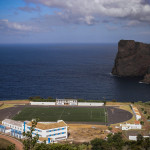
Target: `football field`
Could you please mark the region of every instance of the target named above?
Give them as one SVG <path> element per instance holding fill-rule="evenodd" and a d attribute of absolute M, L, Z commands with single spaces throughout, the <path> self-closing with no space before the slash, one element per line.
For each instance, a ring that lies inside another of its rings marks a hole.
<path fill-rule="evenodd" d="M 107 121 L 107 117 L 105 108 L 101 107 L 64 107 L 25 107 L 22 111 L 13 118 L 15 120 L 21 120 L 19 121 L 27 120 L 31 120 L 34 118 L 39 118 L 41 122 L 42 121 L 52 121 L 63 120 L 69 122 L 97 122 L 106 123 Z"/>

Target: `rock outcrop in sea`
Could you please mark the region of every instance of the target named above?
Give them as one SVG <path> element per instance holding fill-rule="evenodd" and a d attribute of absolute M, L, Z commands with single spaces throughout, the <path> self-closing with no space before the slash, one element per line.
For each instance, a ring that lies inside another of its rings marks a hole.
<path fill-rule="evenodd" d="M 140 42 L 136 42 L 133 40 L 120 40 L 118 44 L 118 51 L 117 55 L 115 59 L 115 63 L 113 69 L 112 68 L 112 73 L 113 75 L 117 75 L 123 77 L 136 77 L 143 76 L 144 78 L 142 82 L 149 83 L 150 83 L 150 44 L 145 44 Z"/>

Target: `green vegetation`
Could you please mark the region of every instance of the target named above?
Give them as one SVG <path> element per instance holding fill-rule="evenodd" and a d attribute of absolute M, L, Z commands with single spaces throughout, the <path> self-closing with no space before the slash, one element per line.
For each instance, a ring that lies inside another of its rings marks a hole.
<path fill-rule="evenodd" d="M 29 108 L 31 107 L 26 107 L 18 114 L 12 119 L 17 120 L 31 120 L 38 117 L 40 120 L 41 121 L 54 121 L 61 120 L 73 122 L 107 122 L 107 119 L 105 115 L 105 109 L 103 108 L 99 108 L 83 107 L 85 108 L 77 107 L 41 107 L 33 108 L 35 107 Z"/>
<path fill-rule="evenodd" d="M 113 136 L 113 134 L 109 134 L 107 137 L 107 141 L 102 139 L 97 138 L 91 141 L 92 149 L 93 150 L 122 150 L 123 146 L 124 146 L 124 142 L 122 137 L 122 133 L 118 132 L 119 133 L 115 133 Z"/>
<path fill-rule="evenodd" d="M 144 119 L 150 120 L 150 101 L 146 101 L 148 102 L 137 102 L 136 105 L 139 109 L 140 111 L 141 109 L 141 113 L 142 112 L 144 117 L 146 118 Z M 143 125 L 143 120 L 142 123 Z M 150 121 L 149 124 L 150 126 Z"/>
<path fill-rule="evenodd" d="M 35 96 L 33 97 L 29 97 L 30 102 L 31 101 L 38 102 L 54 102 L 57 100 L 51 97 L 46 98 L 46 99 L 39 96 Z M 99 103 L 103 102 L 105 105 L 106 101 L 104 100 L 90 100 L 78 99 L 78 102 L 94 102 Z M 72 98 L 64 98 L 67 99 L 74 99 Z"/>
<path fill-rule="evenodd" d="M 8 141 L 4 139 L 0 138 L 0 150 L 15 150 L 15 145 Z"/>
<path fill-rule="evenodd" d="M 26 133 L 24 131 L 23 135 L 27 137 L 25 138 L 27 139 L 23 140 L 24 150 L 33 150 L 36 145 L 39 138 L 38 133 L 37 135 L 33 137 L 33 133 L 32 135 L 33 131 L 35 131 L 35 128 L 39 119 L 35 119 L 33 120 L 32 121 L 32 127 L 29 129 L 31 130 Z"/>
<path fill-rule="evenodd" d="M 76 144 L 67 144 L 69 143 L 63 144 L 57 143 L 49 144 L 45 144 L 45 142 L 44 142 L 40 144 L 36 143 L 33 147 L 27 148 L 24 147 L 25 150 L 149 150 L 150 148 L 150 138 L 146 138 L 144 139 L 142 135 L 139 134 L 137 137 L 137 141 L 126 141 L 123 137 L 121 132 L 119 132 L 114 134 L 108 134 L 107 139 L 107 140 L 102 139 L 98 138 L 93 139 L 90 143 Z M 29 144 L 30 146 L 30 141 Z"/>

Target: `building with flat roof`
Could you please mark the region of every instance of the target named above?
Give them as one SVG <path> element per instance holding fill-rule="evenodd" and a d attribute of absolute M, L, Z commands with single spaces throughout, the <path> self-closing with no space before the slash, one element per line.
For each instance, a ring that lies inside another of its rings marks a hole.
<path fill-rule="evenodd" d="M 139 121 L 135 121 L 135 123 L 133 124 L 128 123 L 122 124 L 120 124 L 121 129 L 124 130 L 138 129 L 142 129 L 142 126 Z"/>
<path fill-rule="evenodd" d="M 136 109 L 138 108 L 132 105 L 130 105 L 134 114 L 137 121 L 141 119 L 141 115 L 138 109 Z"/>
<path fill-rule="evenodd" d="M 35 128 L 35 130 L 32 135 L 33 137 L 37 135 L 39 136 L 39 143 L 43 142 L 45 140 L 47 144 L 49 143 L 56 142 L 60 140 L 63 140 L 68 138 L 67 125 L 63 120 L 59 120 L 56 122 L 38 122 Z M 27 132 L 30 131 L 31 125 L 32 127 L 32 122 L 30 121 L 23 121 L 25 122 L 10 120 L 12 119 L 6 119 L 2 121 L 2 125 L 0 125 L 0 132 L 6 133 L 10 135 L 20 139 L 25 138 L 23 135 L 23 132 Z"/>
<path fill-rule="evenodd" d="M 77 99 L 56 99 L 56 105 L 64 105 L 68 106 L 69 105 L 74 105 L 72 106 L 78 105 L 78 103 Z"/>

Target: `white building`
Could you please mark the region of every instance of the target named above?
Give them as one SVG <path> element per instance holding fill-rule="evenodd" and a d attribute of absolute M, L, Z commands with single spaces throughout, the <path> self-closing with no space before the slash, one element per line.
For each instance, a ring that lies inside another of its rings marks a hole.
<path fill-rule="evenodd" d="M 139 121 L 135 121 L 135 123 L 133 124 L 126 123 L 124 124 L 120 124 L 122 130 L 126 130 L 137 129 L 142 129 L 142 126 Z"/>
<path fill-rule="evenodd" d="M 20 139 L 23 138 L 22 131 L 23 133 L 23 122 L 19 121 L 15 121 L 10 119 L 6 119 L 2 121 L 2 124 L 0 128 L 1 128 L 5 129 L 1 132 L 7 133 L 11 134 L 10 135 Z"/>
<path fill-rule="evenodd" d="M 36 126 L 35 131 L 33 131 L 33 136 L 36 136 L 38 133 L 39 139 L 39 143 L 43 142 L 45 140 L 47 144 L 52 142 L 56 142 L 60 140 L 63 140 L 68 138 L 67 128 L 67 124 L 62 120 L 58 120 L 57 122 L 38 122 Z M 12 136 L 16 136 L 14 137 L 19 138 L 21 139 L 24 138 L 22 133 L 30 131 L 32 124 L 30 121 L 20 122 L 22 121 L 15 121 L 10 119 L 6 119 L 2 121 L 2 125 L 0 125 L 0 132 L 8 133 Z"/>
<path fill-rule="evenodd" d="M 134 106 L 132 105 L 130 105 L 135 116 L 136 120 L 140 120 L 141 118 L 141 116 L 138 109 Z"/>
<path fill-rule="evenodd" d="M 137 136 L 129 136 L 129 140 L 137 141 Z M 143 136 L 143 138 L 150 138 L 150 136 Z"/>
<path fill-rule="evenodd" d="M 56 105 L 75 105 L 73 106 L 78 105 L 78 103 L 77 99 L 56 99 Z"/>
<path fill-rule="evenodd" d="M 47 143 L 56 142 L 60 140 L 63 140 L 68 138 L 67 128 L 67 124 L 62 120 L 58 120 L 57 122 L 38 122 L 36 126 L 35 131 L 33 131 L 33 135 L 37 135 L 38 133 L 39 137 L 39 142 L 42 142 L 42 140 L 46 140 Z M 25 132 L 29 131 L 32 125 L 32 123 L 30 122 L 24 122 L 24 130 Z"/>
<path fill-rule="evenodd" d="M 94 107 L 95 105 L 95 107 L 104 106 L 104 103 L 102 102 L 87 102 L 89 101 L 85 102 L 78 102 L 78 100 L 76 99 L 56 99 L 56 102 L 32 102 L 31 100 L 30 105 L 36 105 L 51 106 L 55 106 L 53 105 L 60 106 L 90 106 Z"/>

